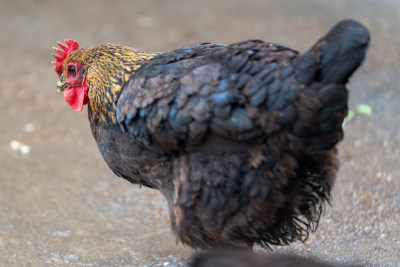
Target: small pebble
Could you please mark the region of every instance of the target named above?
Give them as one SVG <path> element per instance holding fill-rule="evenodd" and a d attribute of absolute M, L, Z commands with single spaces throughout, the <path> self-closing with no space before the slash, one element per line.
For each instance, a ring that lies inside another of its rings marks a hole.
<path fill-rule="evenodd" d="M 34 128 L 35 128 L 34 124 L 30 123 L 26 124 L 24 126 L 24 131 L 27 132 L 33 132 Z"/>
<path fill-rule="evenodd" d="M 19 150 L 23 145 L 20 141 L 14 140 L 13 139 L 10 143 L 11 148 L 14 150 Z"/>
<path fill-rule="evenodd" d="M 31 148 L 28 146 L 17 140 L 12 140 L 10 143 L 10 145 L 12 149 L 17 151 L 25 155 L 30 153 L 31 152 Z"/>
<path fill-rule="evenodd" d="M 25 145 L 24 145 L 20 148 L 20 152 L 25 155 L 30 153 L 31 152 L 31 148 L 29 146 Z"/>
<path fill-rule="evenodd" d="M 71 230 L 67 230 L 65 231 L 57 231 L 53 232 L 53 236 L 58 236 L 67 237 L 71 236 L 72 233 Z"/>

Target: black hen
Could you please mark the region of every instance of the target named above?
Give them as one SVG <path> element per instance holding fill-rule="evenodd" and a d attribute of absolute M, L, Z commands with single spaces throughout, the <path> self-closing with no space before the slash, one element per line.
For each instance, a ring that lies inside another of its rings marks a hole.
<path fill-rule="evenodd" d="M 58 88 L 65 91 L 65 98 L 74 109 L 80 111 L 84 104 L 88 104 L 89 118 L 93 134 L 104 160 L 116 174 L 132 182 L 160 190 L 168 201 L 172 230 L 180 241 L 195 248 L 232 247 L 250 247 L 256 243 L 266 247 L 270 245 L 284 245 L 296 240 L 306 240 L 309 231 L 315 228 L 329 198 L 338 166 L 335 146 L 343 138 L 342 123 L 347 113 L 348 92 L 345 85 L 352 74 L 364 60 L 369 42 L 369 32 L 359 23 L 348 20 L 338 24 L 322 38 L 304 55 L 280 45 L 253 40 L 228 45 L 200 44 L 165 53 L 147 53 L 117 45 L 102 45 L 81 49 L 71 39 L 58 52 L 55 63 L 60 79 Z"/>

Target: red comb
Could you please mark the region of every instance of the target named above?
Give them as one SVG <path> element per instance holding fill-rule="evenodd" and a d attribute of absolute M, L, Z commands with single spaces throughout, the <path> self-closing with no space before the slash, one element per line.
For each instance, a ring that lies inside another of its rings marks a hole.
<path fill-rule="evenodd" d="M 65 39 L 64 42 L 65 40 L 66 45 L 63 44 L 59 42 L 56 43 L 61 47 L 59 48 L 53 47 L 53 50 L 59 54 L 57 55 L 52 55 L 54 56 L 56 60 L 52 62 L 55 66 L 55 70 L 57 74 L 61 74 L 64 61 L 69 54 L 79 48 L 79 44 L 75 41 L 71 39 L 69 40 Z"/>

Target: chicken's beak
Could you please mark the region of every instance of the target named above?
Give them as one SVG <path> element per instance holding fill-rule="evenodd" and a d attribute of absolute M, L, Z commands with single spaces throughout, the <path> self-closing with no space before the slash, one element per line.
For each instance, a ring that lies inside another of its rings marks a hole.
<path fill-rule="evenodd" d="M 57 91 L 60 92 L 64 91 L 69 85 L 69 83 L 63 83 L 60 79 L 57 83 Z"/>

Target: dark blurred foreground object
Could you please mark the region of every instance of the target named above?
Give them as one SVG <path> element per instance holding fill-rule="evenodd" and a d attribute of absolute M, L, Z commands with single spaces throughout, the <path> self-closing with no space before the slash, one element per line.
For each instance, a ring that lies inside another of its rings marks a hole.
<path fill-rule="evenodd" d="M 333 263 L 321 262 L 315 259 L 310 259 L 288 254 L 268 254 L 234 251 L 229 252 L 225 252 L 203 253 L 195 255 L 188 264 L 189 267 L 357 267 L 354 265 L 345 265 Z"/>
<path fill-rule="evenodd" d="M 60 79 L 57 85 L 68 104 L 78 112 L 87 104 L 91 129 L 103 158 L 115 174 L 137 184 L 160 190 L 168 202 L 172 229 L 178 240 L 192 247 L 205 249 L 239 247 L 251 247 L 256 243 L 264 247 L 272 245 L 286 245 L 294 241 L 307 239 L 309 231 L 315 230 L 330 194 L 338 167 L 336 145 L 343 138 L 342 123 L 347 113 L 348 92 L 345 86 L 349 78 L 364 60 L 369 42 L 369 34 L 366 28 L 357 22 L 348 20 L 336 25 L 307 52 L 303 54 L 277 44 L 253 40 L 228 45 L 200 44 L 165 53 L 148 53 L 117 45 L 106 44 L 80 49 L 78 43 L 66 39 L 66 45 L 61 44 L 54 63 Z"/>

